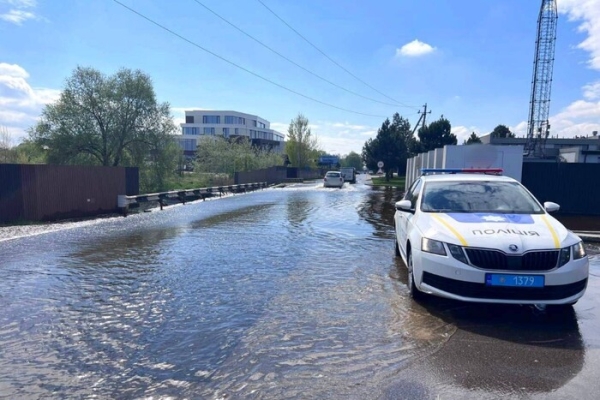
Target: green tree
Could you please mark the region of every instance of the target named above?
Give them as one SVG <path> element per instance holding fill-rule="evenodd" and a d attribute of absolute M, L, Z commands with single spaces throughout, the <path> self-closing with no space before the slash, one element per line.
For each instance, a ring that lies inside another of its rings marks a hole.
<path fill-rule="evenodd" d="M 30 139 L 38 146 L 45 149 L 48 162 L 59 164 L 97 165 L 108 166 L 138 166 L 142 176 L 147 175 L 146 184 L 142 184 L 142 190 L 163 189 L 165 175 L 174 174 L 179 157 L 169 158 L 175 155 L 175 148 L 172 144 L 172 135 L 176 130 L 168 103 L 158 103 L 150 77 L 139 70 L 122 69 L 110 77 L 92 68 L 78 67 L 66 81 L 66 85 L 59 98 L 55 103 L 45 106 L 39 122 L 30 130 Z"/>
<path fill-rule="evenodd" d="M 33 141 L 26 139 L 19 144 L 15 149 L 17 156 L 17 162 L 24 164 L 45 164 L 47 161 L 46 153 L 44 149 Z"/>
<path fill-rule="evenodd" d="M 463 142 L 463 144 L 468 145 L 473 144 L 477 144 L 482 143 L 481 139 L 477 136 L 475 132 L 472 132 L 472 133 L 468 139 Z"/>
<path fill-rule="evenodd" d="M 387 118 L 379 129 L 376 137 L 367 141 L 363 147 L 362 158 L 368 169 L 374 170 L 378 170 L 377 163 L 383 161 L 387 182 L 392 176 L 394 171 L 398 171 L 399 174 L 404 174 L 406 170 L 406 162 L 408 155 L 407 141 L 412 135 L 409 121 L 401 117 L 396 113 L 393 117 L 393 123 Z"/>
<path fill-rule="evenodd" d="M 507 126 L 503 125 L 497 125 L 491 133 L 491 137 L 496 138 L 514 138 L 515 134 L 511 132 L 509 128 Z"/>
<path fill-rule="evenodd" d="M 12 145 L 13 141 L 11 136 L 8 131 L 5 127 L 0 126 L 0 163 L 17 163 L 17 153 Z"/>
<path fill-rule="evenodd" d="M 418 134 L 420 145 L 420 152 L 426 152 L 438 148 L 442 148 L 446 145 L 457 145 L 457 136 L 451 133 L 451 124 L 447 119 L 442 116 L 438 120 L 431 123 L 427 126 L 419 129 Z"/>
<path fill-rule="evenodd" d="M 219 137 L 206 136 L 199 140 L 195 165 L 195 171 L 210 173 L 223 173 L 232 174 L 238 171 L 246 171 L 265 168 L 278 165 L 283 165 L 284 160 L 281 154 L 273 152 L 268 149 L 259 147 L 253 147 L 250 140 L 244 137 L 232 141 Z"/>
<path fill-rule="evenodd" d="M 352 151 L 347 155 L 345 156 L 340 158 L 340 163 L 342 167 L 352 167 L 356 169 L 358 171 L 362 171 L 363 169 L 363 163 L 361 155 L 360 155 L 353 151 Z"/>
<path fill-rule="evenodd" d="M 301 112 L 296 118 L 291 121 L 288 130 L 288 138 L 286 144 L 286 153 L 288 156 L 292 166 L 300 167 L 302 168 L 316 165 L 316 159 L 318 159 L 319 149 L 317 137 L 312 136 L 311 129 L 308 127 L 309 121 Z"/>

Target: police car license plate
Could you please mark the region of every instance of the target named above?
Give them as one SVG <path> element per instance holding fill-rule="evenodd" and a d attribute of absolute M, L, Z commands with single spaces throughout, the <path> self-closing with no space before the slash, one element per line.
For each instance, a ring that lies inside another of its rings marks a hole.
<path fill-rule="evenodd" d="M 491 274 L 487 273 L 486 276 L 486 286 L 497 286 L 520 287 L 544 287 L 544 283 L 545 283 L 543 275 L 528 275 L 506 274 Z"/>

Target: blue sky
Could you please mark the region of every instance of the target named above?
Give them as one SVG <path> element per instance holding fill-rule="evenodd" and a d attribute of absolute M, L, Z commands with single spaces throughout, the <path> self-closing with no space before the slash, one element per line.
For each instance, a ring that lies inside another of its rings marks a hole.
<path fill-rule="evenodd" d="M 111 0 L 0 0 L 0 125 L 18 143 L 34 123 L 44 105 L 56 99 L 66 79 L 77 65 L 92 66 L 109 75 L 122 67 L 140 69 L 152 76 L 158 100 L 170 102 L 176 122 L 181 122 L 184 109 L 229 109 L 258 115 L 272 122 L 272 127 L 285 133 L 290 120 L 301 112 L 309 119 L 323 149 L 334 154 L 360 153 L 365 140 L 374 137 L 383 120 L 397 112 L 416 124 L 419 107 L 426 103 L 431 111 L 429 121 L 443 115 L 449 119 L 460 142 L 472 132 L 487 134 L 498 124 L 506 124 L 521 136 L 526 132 L 537 18 L 540 1 L 506 0 L 422 0 L 418 2 L 405 0 L 262 0 L 268 7 L 339 64 L 370 86 L 362 83 L 332 63 L 281 22 L 257 0 L 119 0 L 125 4 L 193 42 L 261 76 L 318 101 L 366 115 L 336 109 L 291 93 L 237 68 L 155 26 Z M 567 137 L 590 134 L 600 128 L 600 0 L 558 0 L 560 12 L 551 107 L 552 134 Z M 359 97 L 331 85 L 294 66 L 225 23 L 198 3 L 202 4 L 283 55 L 324 78 L 364 97 Z M 392 99 L 402 105 L 385 105 Z"/>

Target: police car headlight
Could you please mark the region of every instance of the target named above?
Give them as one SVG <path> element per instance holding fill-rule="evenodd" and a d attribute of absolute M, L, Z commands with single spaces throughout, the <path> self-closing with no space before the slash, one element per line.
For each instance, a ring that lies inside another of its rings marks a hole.
<path fill-rule="evenodd" d="M 573 246 L 569 246 L 569 247 L 561 249 L 559 259 L 559 267 L 563 266 L 570 261 L 571 255 L 571 247 Z"/>
<path fill-rule="evenodd" d="M 463 248 L 457 245 L 449 244 L 447 243 L 448 248 L 452 256 L 457 260 L 462 262 L 468 265 L 468 261 L 465 255 Z"/>
<path fill-rule="evenodd" d="M 445 252 L 444 244 L 440 241 L 438 241 L 426 238 L 422 238 L 422 251 L 435 254 L 442 255 L 446 256 L 446 250 Z"/>
<path fill-rule="evenodd" d="M 572 246 L 573 252 L 573 259 L 577 260 L 586 257 L 586 253 L 583 244 L 583 242 L 576 243 L 578 244 Z"/>

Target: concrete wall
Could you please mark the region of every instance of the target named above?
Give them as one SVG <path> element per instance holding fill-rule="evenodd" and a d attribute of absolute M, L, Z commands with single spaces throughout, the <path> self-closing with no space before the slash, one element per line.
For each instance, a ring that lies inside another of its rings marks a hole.
<path fill-rule="evenodd" d="M 476 144 L 478 145 L 449 145 L 424 153 L 419 154 L 407 161 L 406 189 L 421 175 L 421 168 L 502 168 L 505 175 L 521 181 L 523 158 L 523 146 L 497 146 Z"/>

